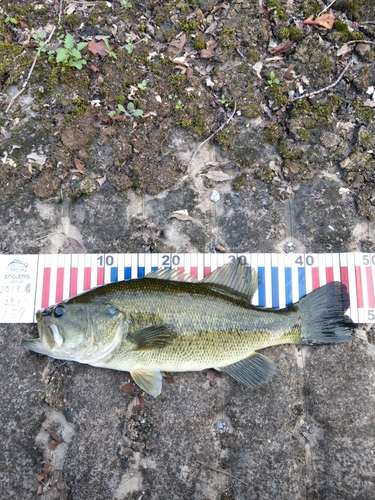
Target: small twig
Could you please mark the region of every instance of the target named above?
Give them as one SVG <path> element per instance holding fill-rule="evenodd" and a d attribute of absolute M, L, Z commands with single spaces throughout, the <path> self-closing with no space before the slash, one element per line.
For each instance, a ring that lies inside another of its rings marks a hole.
<path fill-rule="evenodd" d="M 320 16 L 325 12 L 334 4 L 336 0 L 333 0 L 330 4 L 323 9 L 317 16 L 318 17 Z"/>
<path fill-rule="evenodd" d="M 353 57 L 352 57 L 347 64 L 343 70 L 340 74 L 336 81 L 335 81 L 331 84 L 325 87 L 320 89 L 300 96 L 293 98 L 291 102 L 293 102 L 300 99 L 313 96 L 325 91 L 336 86 L 343 77 L 351 65 L 354 61 Z"/>
<path fill-rule="evenodd" d="M 233 112 L 232 113 L 228 119 L 214 132 L 205 140 L 201 143 L 198 146 L 191 158 L 189 162 L 188 166 L 190 166 L 197 153 L 199 149 L 213 137 L 223 128 L 228 124 L 233 117 L 236 111 L 236 103 L 235 103 Z"/>
<path fill-rule="evenodd" d="M 375 43 L 374 41 L 362 40 L 352 40 L 354 41 L 350 41 L 344 44 L 345 45 L 358 44 L 356 43 L 370 44 L 375 45 Z"/>
<path fill-rule="evenodd" d="M 15 101 L 24 91 L 28 83 L 39 55 L 35 55 L 32 65 L 29 71 L 29 73 L 25 81 L 22 86 L 21 90 L 12 98 L 5 112 L 6 113 L 8 113 L 11 107 Z M 46 42 L 45 41 L 45 45 L 47 45 L 51 39 L 55 30 L 55 26 L 54 25 L 49 36 Z"/>
<path fill-rule="evenodd" d="M 63 8 L 63 4 L 64 0 L 60 0 L 59 13 L 58 20 L 58 24 L 60 27 L 61 23 L 61 20 Z"/>
<path fill-rule="evenodd" d="M 224 474 L 237 480 L 244 484 L 244 485 L 249 486 L 249 484 L 235 476 L 225 471 L 217 469 L 197 460 L 196 461 L 196 462 L 218 473 Z"/>

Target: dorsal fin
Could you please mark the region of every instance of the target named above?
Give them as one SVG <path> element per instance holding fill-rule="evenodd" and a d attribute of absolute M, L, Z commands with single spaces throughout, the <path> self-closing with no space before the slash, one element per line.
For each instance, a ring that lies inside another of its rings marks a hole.
<path fill-rule="evenodd" d="M 258 279 L 258 273 L 248 265 L 242 263 L 240 259 L 236 260 L 217 269 L 200 282 L 209 285 L 210 289 L 222 292 L 230 290 L 235 291 L 237 296 L 239 294 L 246 297 L 250 301 L 257 290 L 259 285 Z"/>
<path fill-rule="evenodd" d="M 188 273 L 183 272 L 177 269 L 165 269 L 161 268 L 155 271 L 152 271 L 145 276 L 148 278 L 159 279 L 172 281 L 187 282 L 193 282 L 197 283 L 199 281 L 195 277 Z"/>

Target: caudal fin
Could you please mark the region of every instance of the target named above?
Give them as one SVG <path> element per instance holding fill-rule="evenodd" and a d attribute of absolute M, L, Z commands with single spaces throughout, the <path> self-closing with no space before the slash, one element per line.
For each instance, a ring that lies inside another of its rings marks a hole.
<path fill-rule="evenodd" d="M 352 325 L 353 321 L 344 313 L 349 304 L 349 297 L 345 286 L 339 282 L 331 282 L 317 289 L 301 299 L 298 304 L 301 316 L 302 324 L 302 344 L 329 344 L 347 342 L 353 339 Z"/>

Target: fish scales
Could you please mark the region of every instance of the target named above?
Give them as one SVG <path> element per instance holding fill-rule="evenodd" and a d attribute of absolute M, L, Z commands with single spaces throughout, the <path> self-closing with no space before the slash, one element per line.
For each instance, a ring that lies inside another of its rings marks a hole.
<path fill-rule="evenodd" d="M 24 348 L 60 359 L 66 359 L 101 367 L 129 371 L 137 384 L 147 393 L 157 397 L 162 387 L 162 372 L 202 370 L 210 367 L 222 371 L 249 387 L 254 387 L 267 383 L 275 373 L 276 367 L 273 361 L 257 351 L 266 347 L 282 344 L 331 344 L 350 341 L 352 337 L 351 321 L 344 313 L 349 301 L 344 285 L 338 282 L 329 283 L 302 298 L 298 303 L 281 310 L 259 308 L 251 306 L 251 299 L 258 286 L 258 275 L 239 260 L 221 267 L 198 283 L 193 277 L 175 270 L 158 270 L 141 279 L 114 283 L 97 288 L 37 312 L 39 339 L 23 339 L 22 344 Z"/>

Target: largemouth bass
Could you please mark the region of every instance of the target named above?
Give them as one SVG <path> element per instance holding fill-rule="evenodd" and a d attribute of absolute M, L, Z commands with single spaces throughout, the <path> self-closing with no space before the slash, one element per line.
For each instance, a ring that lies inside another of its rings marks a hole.
<path fill-rule="evenodd" d="M 258 275 L 248 266 L 238 261 L 223 266 L 198 283 L 191 275 L 174 270 L 160 270 L 152 272 L 144 278 L 114 283 L 98 287 L 75 297 L 37 312 L 39 339 L 23 339 L 22 346 L 27 349 L 59 359 L 76 361 L 94 366 L 128 371 L 141 389 L 154 396 L 160 395 L 162 385 L 162 372 L 199 371 L 210 367 L 226 373 L 250 388 L 267 383 L 276 371 L 275 363 L 269 358 L 255 351 L 263 348 L 280 344 L 333 344 L 350 341 L 352 337 L 351 321 L 344 313 L 348 303 L 347 289 L 339 282 L 331 282 L 302 298 L 298 303 L 283 309 L 268 309 L 251 306 L 251 299 L 258 287 Z"/>

